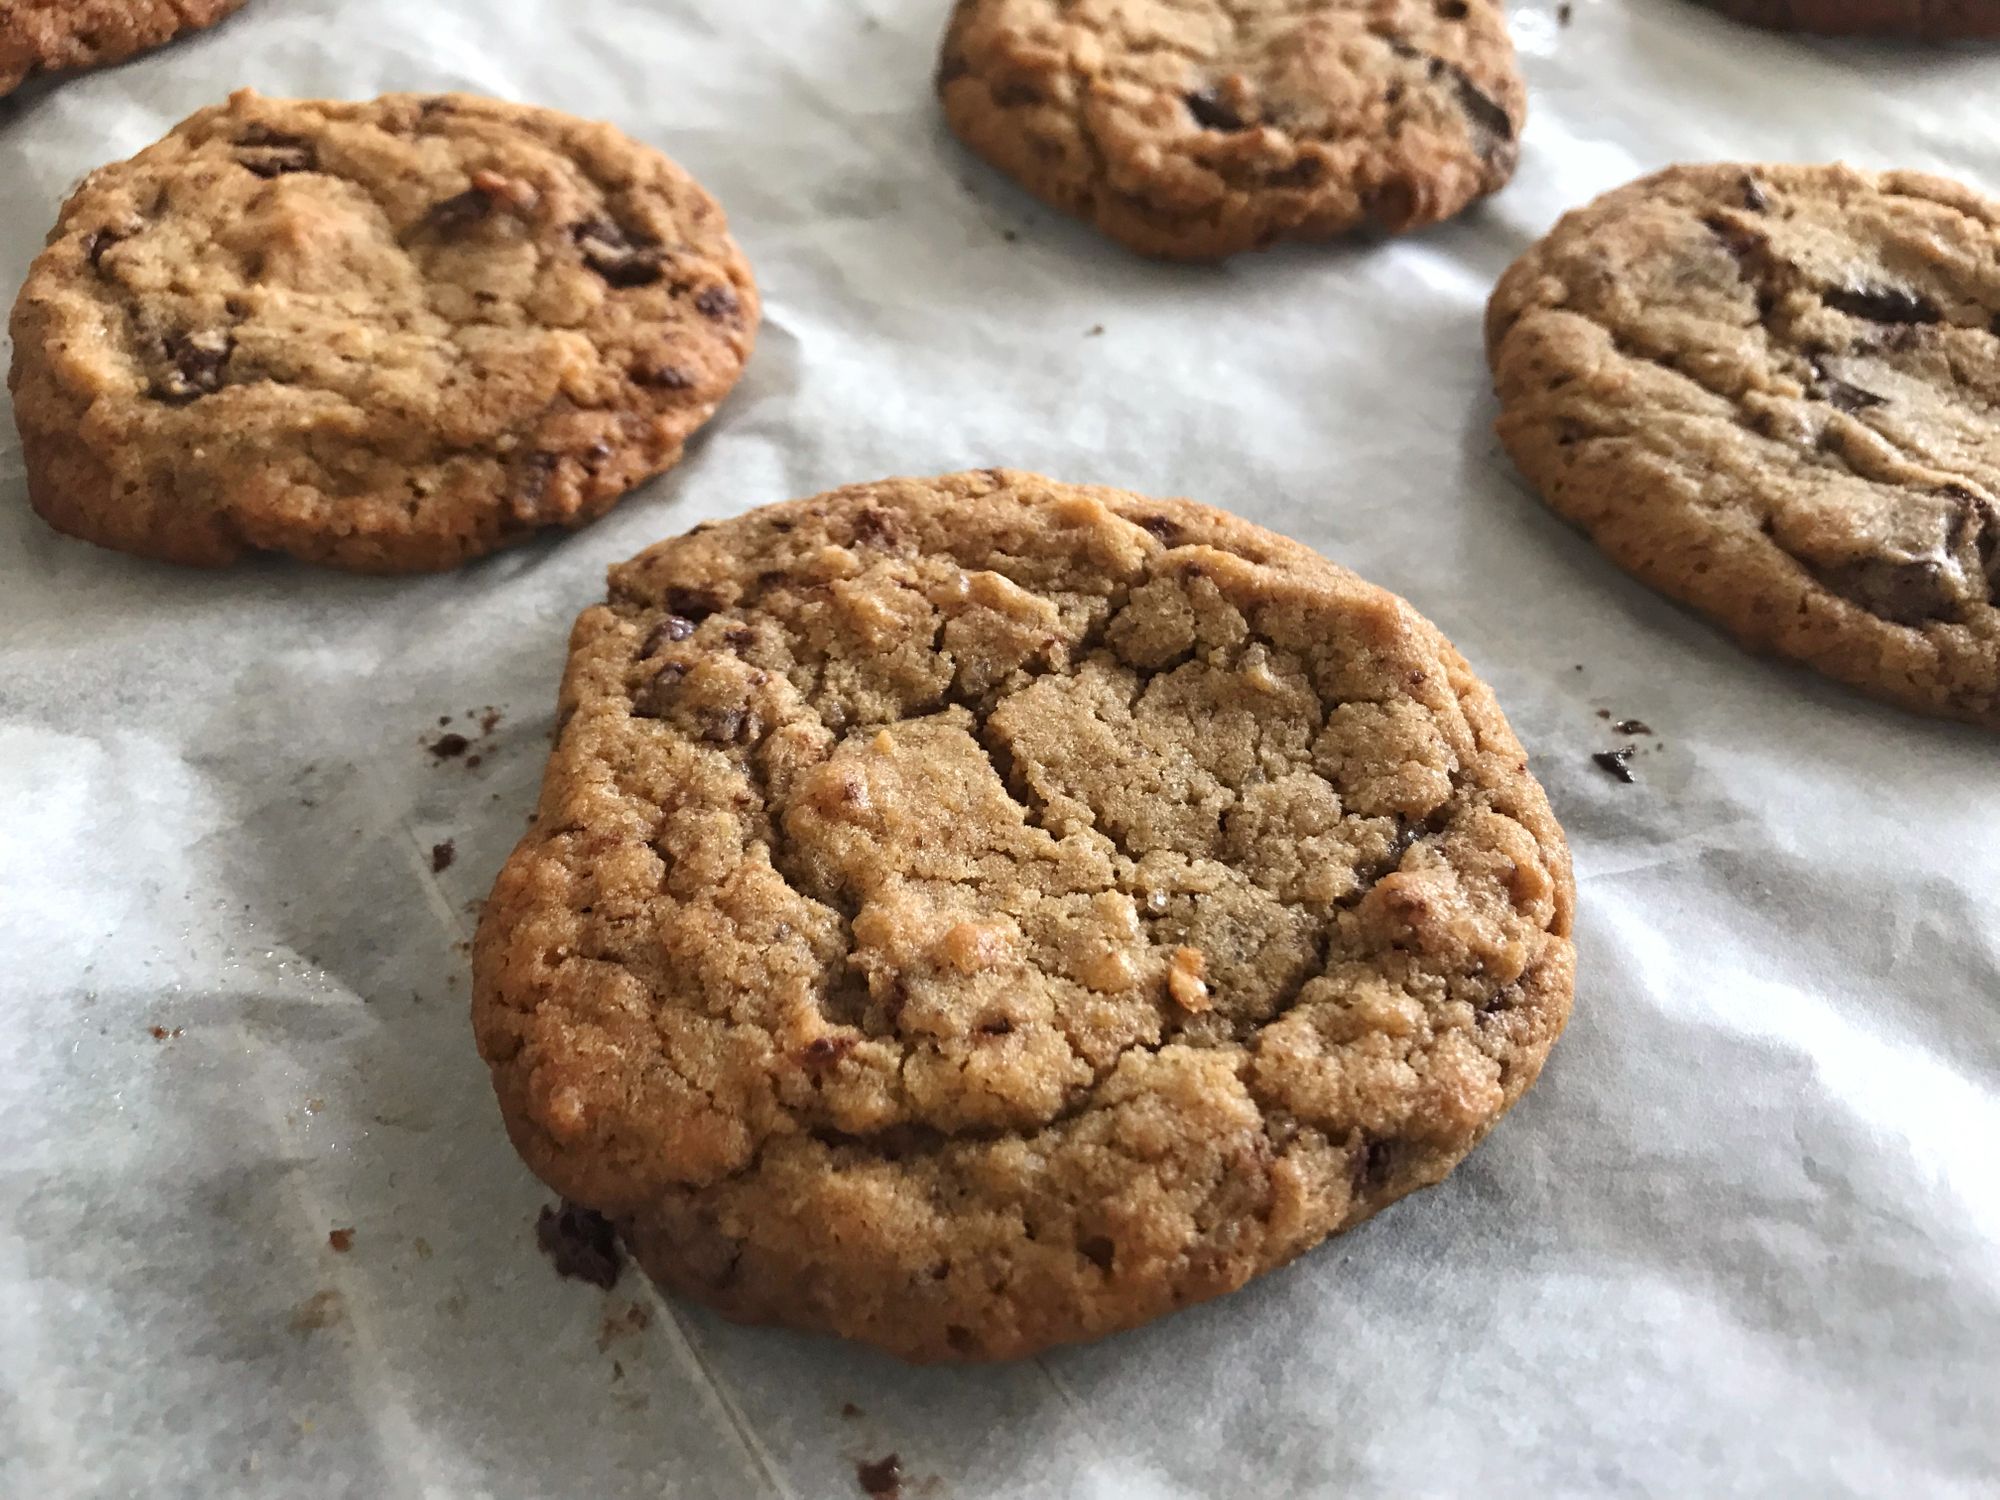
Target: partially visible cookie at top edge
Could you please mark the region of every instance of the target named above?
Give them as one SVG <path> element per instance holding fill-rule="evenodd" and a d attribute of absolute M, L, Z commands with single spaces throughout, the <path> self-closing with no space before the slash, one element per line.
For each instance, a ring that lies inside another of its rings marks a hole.
<path fill-rule="evenodd" d="M 156 146 L 92 173 L 65 205 L 14 306 L 12 387 L 33 507 L 58 529 L 122 551 L 205 566 L 266 550 L 366 572 L 447 568 L 547 528 L 575 527 L 600 515 L 639 482 L 668 468 L 738 379 L 753 342 L 760 306 L 751 273 L 713 199 L 678 165 L 612 127 L 549 110 L 463 95 L 395 95 L 364 102 L 273 100 L 246 90 L 187 119 Z"/>
<path fill-rule="evenodd" d="M 185 33 L 214 25 L 241 7 L 246 0 L 12 0 L 0 15 L 0 96 L 11 92 L 32 77 L 109 65 L 160 46 Z"/>
<path fill-rule="evenodd" d="M 862 484 L 702 526 L 611 570 L 608 598 L 577 620 L 537 817 L 498 877 L 474 943 L 474 1023 L 510 1135 L 530 1167 L 566 1198 L 606 1214 L 653 1277 L 734 1317 L 844 1335 L 919 1361 L 1011 1358 L 1115 1331 L 1234 1289 L 1448 1173 L 1533 1083 L 1571 1008 L 1574 885 L 1562 834 L 1490 690 L 1411 606 L 1300 545 L 1212 508 L 998 470 Z"/>
<path fill-rule="evenodd" d="M 946 32 L 936 81 L 948 121 L 970 148 L 1042 198 L 1144 255 L 1210 260 L 1292 239 L 1323 239 L 1368 226 L 1402 232 L 1450 218 L 1512 177 L 1526 111 L 1526 93 L 1498 0 L 1323 0 L 1302 6 L 1273 0 L 1136 1 L 1116 7 L 1059 5 L 1055 0 L 958 0 Z"/>
<path fill-rule="evenodd" d="M 1940 42 L 2000 37 L 2000 4 L 1992 0 L 1702 0 L 1705 4 L 1738 20 L 1768 29 L 1827 35 L 1857 35 L 1898 36 Z"/>
<path fill-rule="evenodd" d="M 1614 560 L 1654 587 L 1710 616 L 1750 647 L 1799 660 L 1840 681 L 1917 711 L 2000 728 L 2000 333 L 2000 204 L 1957 183 L 1913 172 L 1868 173 L 1841 166 L 1704 165 L 1676 167 L 1625 186 L 1568 215 L 1501 278 L 1487 309 L 1487 346 L 1501 408 L 1496 430 L 1515 463 L 1555 510 L 1583 527 Z"/>

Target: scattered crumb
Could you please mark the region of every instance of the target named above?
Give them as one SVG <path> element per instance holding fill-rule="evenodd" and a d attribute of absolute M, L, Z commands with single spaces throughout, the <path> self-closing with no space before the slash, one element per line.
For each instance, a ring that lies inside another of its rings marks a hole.
<path fill-rule="evenodd" d="M 478 721 L 482 734 L 490 735 L 503 720 L 503 711 L 490 705 L 483 709 L 479 717 Z"/>
<path fill-rule="evenodd" d="M 1004 229 L 1002 232 L 1002 237 L 1005 242 L 1014 243 L 1018 241 L 1020 237 L 1018 231 L 1011 229 Z"/>
<path fill-rule="evenodd" d="M 344 1319 L 344 1308 L 340 1293 L 333 1289 L 324 1289 L 313 1294 L 295 1309 L 290 1321 L 290 1330 L 301 1336 L 334 1326 Z"/>
<path fill-rule="evenodd" d="M 324 1099 L 317 1097 L 309 1097 L 303 1103 L 304 1112 L 309 1116 L 318 1114 L 324 1107 Z"/>
<path fill-rule="evenodd" d="M 160 1041 L 179 1038 L 184 1034 L 184 1028 L 176 1027 L 170 1029 L 159 1025 L 154 1025 L 148 1028 L 150 1034 L 155 1040 Z"/>
<path fill-rule="evenodd" d="M 456 1290 L 441 1299 L 436 1303 L 438 1310 L 454 1318 L 463 1318 L 469 1309 L 470 1299 L 463 1290 Z"/>
<path fill-rule="evenodd" d="M 864 1410 L 854 1403 L 850 1401 L 842 1404 L 840 1415 L 844 1418 L 850 1420 L 858 1419 L 865 1415 Z"/>
<path fill-rule="evenodd" d="M 429 747 L 430 752 L 433 757 L 440 760 L 455 758 L 465 754 L 471 743 L 467 736 L 454 732 L 439 736 Z"/>
<path fill-rule="evenodd" d="M 1594 753 L 1592 759 L 1596 765 L 1623 783 L 1633 784 L 1637 781 L 1631 770 L 1629 763 L 1634 753 L 1634 747 L 1628 745 L 1612 751 Z"/>
<path fill-rule="evenodd" d="M 605 1352 L 620 1339 L 639 1334 L 649 1327 L 652 1320 L 651 1311 L 643 1305 L 635 1303 L 620 1309 L 614 1306 L 606 1312 L 602 1320 L 597 1343 L 601 1352 Z"/>
<path fill-rule="evenodd" d="M 1573 5 L 1566 0 L 1556 8 L 1556 18 L 1559 25 L 1564 26 L 1570 25 L 1573 19 L 1574 12 Z"/>
<path fill-rule="evenodd" d="M 617 1284 L 623 1265 L 623 1255 L 611 1223 L 595 1211 L 565 1201 L 558 1207 L 544 1206 L 536 1223 L 536 1241 L 561 1277 L 584 1280 L 608 1291 Z"/>
<path fill-rule="evenodd" d="M 455 858 L 455 842 L 451 839 L 446 839 L 432 846 L 431 853 L 431 866 L 433 873 L 441 873 L 450 867 Z"/>
<path fill-rule="evenodd" d="M 1651 727 L 1642 721 L 1635 718 L 1627 718 L 1619 721 L 1613 725 L 1614 730 L 1621 735 L 1634 736 L 1649 735 L 1653 733 Z"/>
<path fill-rule="evenodd" d="M 1105 332 L 1105 326 L 1101 323 L 1092 326 L 1086 333 L 1085 337 L 1093 337 L 1102 336 Z"/>
<path fill-rule="evenodd" d="M 902 1493 L 902 1470 L 899 1454 L 892 1453 L 882 1458 L 871 1461 L 859 1461 L 856 1465 L 856 1479 L 862 1491 L 876 1500 L 898 1500 Z"/>
<path fill-rule="evenodd" d="M 413 1239 L 413 1248 L 419 1260 L 428 1260 L 432 1257 L 433 1251 L 427 1240 L 420 1236 Z"/>
<path fill-rule="evenodd" d="M 1575 664 L 1573 669 L 1578 672 L 1582 672 L 1584 669 L 1584 664 L 1580 663 Z"/>
<path fill-rule="evenodd" d="M 483 755 L 475 754 L 468 757 L 466 761 L 466 765 L 467 769 L 475 769 L 483 762 Z"/>
<path fill-rule="evenodd" d="M 1595 716 L 1601 720 L 1609 720 L 1611 717 L 1611 711 L 1607 708 L 1600 708 L 1595 711 Z"/>
<path fill-rule="evenodd" d="M 328 1235 L 328 1248 L 337 1253 L 346 1253 L 352 1249 L 355 1232 L 353 1227 L 331 1229 Z"/>
<path fill-rule="evenodd" d="M 614 1382 L 621 1380 L 625 1377 L 622 1362 L 614 1360 L 612 1378 Z"/>
<path fill-rule="evenodd" d="M 451 716 L 448 714 L 439 716 L 438 723 L 439 727 L 448 727 L 451 722 Z"/>

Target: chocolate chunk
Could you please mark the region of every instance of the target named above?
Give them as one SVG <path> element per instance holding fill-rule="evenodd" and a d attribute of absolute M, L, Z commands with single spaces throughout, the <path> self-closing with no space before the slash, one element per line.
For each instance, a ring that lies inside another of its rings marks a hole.
<path fill-rule="evenodd" d="M 668 390 L 686 390 L 694 385 L 694 377 L 685 369 L 671 365 L 635 367 L 631 372 L 631 378 L 635 384 L 648 388 Z"/>
<path fill-rule="evenodd" d="M 1273 186 L 1305 187 L 1315 185 L 1323 179 L 1325 171 L 1324 165 L 1320 158 L 1312 155 L 1301 155 L 1291 163 L 1270 173 L 1266 180 Z"/>
<path fill-rule="evenodd" d="M 178 404 L 191 401 L 220 390 L 224 383 L 224 372 L 234 346 L 233 337 L 225 333 L 206 331 L 190 334 L 172 334 L 163 339 L 163 351 L 171 366 L 155 388 L 155 394 L 164 400 Z"/>
<path fill-rule="evenodd" d="M 585 263 L 614 287 L 629 288 L 653 284 L 661 279 L 664 271 L 664 252 L 658 243 L 646 237 L 629 233 L 611 221 L 599 219 L 577 225 L 571 232 Z"/>
<path fill-rule="evenodd" d="M 1357 1195 L 1370 1194 L 1386 1186 L 1393 1172 L 1400 1149 L 1400 1142 L 1393 1139 L 1370 1139 L 1362 1151 L 1358 1152 L 1353 1162 L 1354 1190 Z"/>
<path fill-rule="evenodd" d="M 101 269 L 101 262 L 104 255 L 110 248 L 123 240 L 126 236 L 109 229 L 101 229 L 91 233 L 84 241 L 84 253 L 90 265 L 95 269 Z"/>
<path fill-rule="evenodd" d="M 707 742 L 720 745 L 746 743 L 755 739 L 761 726 L 757 716 L 748 710 L 732 708 L 717 712 L 708 716 L 703 729 L 702 738 Z"/>
<path fill-rule="evenodd" d="M 681 587 L 672 587 L 667 590 L 666 605 L 671 612 L 697 624 L 722 608 L 720 600 L 707 592 Z"/>
<path fill-rule="evenodd" d="M 1512 142 L 1514 135 L 1513 122 L 1503 107 L 1474 83 L 1463 71 L 1453 67 L 1454 87 L 1459 107 L 1475 125 L 1499 142 Z M 1482 147 L 1482 155 L 1490 154 L 1490 150 Z"/>
<path fill-rule="evenodd" d="M 268 179 L 291 173 L 316 171 L 318 167 L 315 143 L 303 137 L 279 132 L 258 125 L 248 130 L 236 140 L 239 163 L 257 176 Z"/>
<path fill-rule="evenodd" d="M 639 655 L 640 660 L 649 659 L 668 643 L 686 640 L 695 633 L 696 623 L 682 616 L 670 614 L 652 628 L 643 642 Z"/>
<path fill-rule="evenodd" d="M 336 1253 L 346 1253 L 351 1250 L 355 1233 L 352 1227 L 330 1229 L 328 1236 L 328 1247 Z"/>
<path fill-rule="evenodd" d="M 1629 763 L 1635 752 L 1634 747 L 1626 746 L 1615 750 L 1594 753 L 1592 759 L 1597 766 L 1621 782 L 1628 784 L 1636 784 L 1636 778 L 1632 772 Z"/>
<path fill-rule="evenodd" d="M 1949 559 L 1941 557 L 1909 558 L 1864 558 L 1835 566 L 1816 567 L 1811 570 L 1825 587 L 1872 614 L 1891 623 L 1912 626 L 1956 617 L 1960 572 Z"/>
<path fill-rule="evenodd" d="M 1177 523 L 1165 516 L 1153 515 L 1140 518 L 1138 524 L 1166 545 L 1174 545 L 1181 534 L 1181 530 Z"/>
<path fill-rule="evenodd" d="M 668 662 L 663 664 L 651 680 L 635 695 L 632 712 L 636 718 L 663 718 L 668 711 L 674 692 L 687 673 L 687 666 L 676 662 Z"/>
<path fill-rule="evenodd" d="M 1830 307 L 1875 322 L 1893 324 L 1936 324 L 1943 316 L 1936 305 L 1924 296 L 1898 288 L 1871 285 L 1830 289 L 1822 293 L 1822 301 Z"/>
<path fill-rule="evenodd" d="M 543 451 L 534 451 L 525 455 L 516 466 L 508 496 L 509 507 L 516 518 L 522 521 L 531 521 L 536 518 L 559 464 L 559 455 Z"/>
<path fill-rule="evenodd" d="M 861 1461 L 856 1463 L 856 1478 L 861 1490 L 873 1500 L 898 1500 L 902 1493 L 902 1470 L 898 1453 L 891 1453 L 882 1458 L 870 1461 Z"/>
<path fill-rule="evenodd" d="M 1243 129 L 1246 123 L 1237 110 L 1212 86 L 1183 95 L 1186 108 L 1198 124 L 1207 130 L 1232 131 Z"/>
<path fill-rule="evenodd" d="M 1441 19 L 1455 21 L 1465 19 L 1469 12 L 1469 5 L 1466 0 L 1436 0 L 1433 11 Z"/>
<path fill-rule="evenodd" d="M 1704 226 L 1719 239 L 1727 250 L 1741 262 L 1749 262 L 1765 245 L 1766 241 L 1759 232 L 1720 215 L 1711 215 L 1703 219 Z"/>
<path fill-rule="evenodd" d="M 694 297 L 694 306 L 702 315 L 716 321 L 735 321 L 740 315 L 740 302 L 734 290 L 727 286 L 718 285 L 705 288 Z"/>
<path fill-rule="evenodd" d="M 435 203 L 425 214 L 421 227 L 433 233 L 446 235 L 455 233 L 490 216 L 494 207 L 494 198 L 474 187 Z"/>
<path fill-rule="evenodd" d="M 833 1067 L 858 1044 L 858 1038 L 851 1036 L 821 1036 L 806 1044 L 798 1054 L 799 1061 L 808 1069 L 817 1072 Z"/>
<path fill-rule="evenodd" d="M 449 838 L 433 845 L 431 852 L 431 868 L 433 873 L 441 873 L 450 867 L 455 858 L 455 842 Z"/>
<path fill-rule="evenodd" d="M 609 1291 L 619 1281 L 624 1259 L 613 1226 L 600 1213 L 565 1201 L 558 1208 L 546 1206 L 541 1210 L 536 1227 L 537 1243 L 561 1277 L 584 1280 Z"/>

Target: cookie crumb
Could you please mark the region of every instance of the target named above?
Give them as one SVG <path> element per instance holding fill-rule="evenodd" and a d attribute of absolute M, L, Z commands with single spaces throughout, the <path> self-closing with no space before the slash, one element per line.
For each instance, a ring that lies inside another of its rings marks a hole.
<path fill-rule="evenodd" d="M 432 846 L 431 853 L 431 868 L 433 873 L 441 873 L 451 866 L 455 858 L 455 842 L 451 839 L 446 839 Z"/>
<path fill-rule="evenodd" d="M 488 705 L 481 713 L 478 721 L 482 733 L 490 736 L 503 720 L 503 712 L 499 709 Z"/>
<path fill-rule="evenodd" d="M 583 1280 L 607 1290 L 615 1286 L 622 1272 L 623 1257 L 614 1228 L 600 1213 L 563 1200 L 560 1206 L 543 1206 L 536 1224 L 537 1243 L 561 1277 Z"/>
<path fill-rule="evenodd" d="M 324 1289 L 313 1294 L 295 1309 L 290 1321 L 291 1331 L 302 1337 L 337 1324 L 344 1318 L 344 1308 L 340 1293 L 333 1289 Z"/>
<path fill-rule="evenodd" d="M 1209 989 L 1203 978 L 1205 971 L 1205 958 L 1200 949 L 1183 946 L 1175 951 L 1170 961 L 1168 973 L 1168 987 L 1171 997 L 1182 1009 L 1197 1014 L 1211 1010 L 1212 1004 Z"/>
<path fill-rule="evenodd" d="M 439 760 L 446 760 L 464 755 L 469 748 L 471 743 L 465 735 L 454 732 L 439 736 L 429 747 L 430 755 Z"/>
<path fill-rule="evenodd" d="M 1566 2 L 1558 5 L 1556 9 L 1556 19 L 1559 25 L 1567 27 L 1571 24 L 1574 14 L 1573 4 Z"/>
<path fill-rule="evenodd" d="M 1592 759 L 1596 765 L 1621 782 L 1628 784 L 1636 784 L 1636 778 L 1632 772 L 1629 763 L 1635 752 L 1633 747 L 1628 745 L 1612 751 L 1594 753 Z"/>
<path fill-rule="evenodd" d="M 600 1352 L 607 1352 L 612 1345 L 621 1339 L 644 1331 L 652 1321 L 651 1311 L 645 1305 L 634 1303 L 622 1309 L 614 1307 L 606 1312 L 601 1322 L 597 1343 Z"/>
<path fill-rule="evenodd" d="M 902 1493 L 902 1470 L 899 1453 L 892 1453 L 874 1461 L 861 1461 L 856 1463 L 856 1479 L 862 1491 L 876 1500 L 898 1500 Z"/>
<path fill-rule="evenodd" d="M 159 1025 L 154 1025 L 148 1028 L 150 1034 L 157 1042 L 181 1037 L 184 1033 L 183 1028 L 175 1027 L 170 1029 Z"/>
<path fill-rule="evenodd" d="M 1086 331 L 1086 337 L 1095 337 L 1102 336 L 1105 332 L 1105 325 L 1100 323 L 1094 325 Z"/>
<path fill-rule="evenodd" d="M 1628 736 L 1644 736 L 1654 733 L 1649 725 L 1637 718 L 1627 718 L 1619 721 L 1612 726 L 1616 733 Z"/>
<path fill-rule="evenodd" d="M 335 1253 L 348 1253 L 352 1248 L 355 1232 L 353 1227 L 330 1229 L 328 1236 L 328 1246 Z"/>

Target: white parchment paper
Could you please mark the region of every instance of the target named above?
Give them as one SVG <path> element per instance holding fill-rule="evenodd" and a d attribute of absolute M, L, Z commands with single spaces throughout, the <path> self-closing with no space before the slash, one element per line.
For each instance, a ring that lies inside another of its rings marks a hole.
<path fill-rule="evenodd" d="M 686 462 L 589 530 L 430 580 L 375 581 L 274 563 L 200 575 L 58 539 L 28 512 L 11 421 L 0 445 L 0 1496 L 856 1496 L 856 1461 L 898 1453 L 909 1494 L 932 1496 L 1994 1496 L 2000 1477 L 2000 785 L 1992 736 L 1902 714 L 1736 648 L 1625 577 L 1526 494 L 1494 442 L 1478 315 L 1497 273 L 1566 207 L 1675 159 L 1826 160 L 1927 168 L 2000 191 L 2000 53 L 1817 44 L 1758 35 L 1677 0 L 1524 0 L 1512 14 L 1532 89 L 1532 122 L 1515 184 L 1465 221 L 1398 243 L 1291 249 L 1210 269 L 1147 265 L 1037 206 L 955 147 L 928 84 L 945 0 L 255 0 L 231 23 L 126 67 L 30 89 L 0 108 L 0 281 L 10 296 L 69 185 L 240 84 L 305 96 L 459 87 L 609 118 L 687 164 L 725 203 L 769 307 L 748 379 Z M 1302 539 L 1415 601 L 1495 685 L 1573 842 L 1581 888 L 1577 1014 L 1537 1090 L 1452 1179 L 1237 1296 L 1096 1345 L 1009 1367 L 924 1373 L 831 1341 L 733 1327 L 626 1278 L 611 1295 L 555 1276 L 532 1242 L 542 1191 L 507 1147 L 467 1028 L 465 943 L 480 899 L 532 806 L 568 627 L 614 561 L 699 521 L 853 480 L 997 463 L 1211 501 Z M 1619 742 L 1596 710 L 1652 725 L 1625 787 L 1589 760 Z M 445 763 L 425 747 L 448 729 L 475 743 Z"/>

